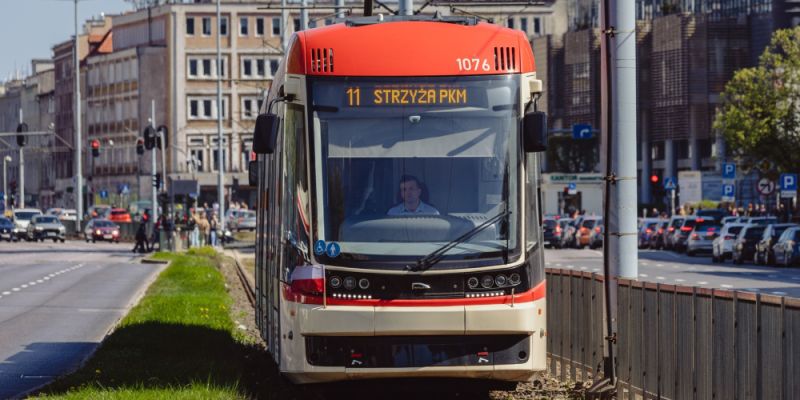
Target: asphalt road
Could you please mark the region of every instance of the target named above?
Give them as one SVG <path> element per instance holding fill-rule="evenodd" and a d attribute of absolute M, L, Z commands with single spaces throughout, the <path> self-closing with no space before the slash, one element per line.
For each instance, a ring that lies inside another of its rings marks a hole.
<path fill-rule="evenodd" d="M 670 251 L 639 250 L 639 280 L 644 281 L 721 289 L 746 291 L 793 297 L 800 297 L 800 268 L 782 268 L 759 266 L 751 264 L 734 265 L 730 260 L 724 263 L 712 263 L 709 255 L 692 257 Z M 549 249 L 545 251 L 546 267 L 553 268 L 572 269 L 591 272 L 603 273 L 603 250 Z"/>
<path fill-rule="evenodd" d="M 90 354 L 119 319 L 124 316 L 159 270 L 159 265 L 139 263 L 139 259 L 130 252 L 132 244 L 88 243 L 77 241 L 63 243 L 14 243 L 0 242 L 0 399 L 12 398 L 39 386 L 77 367 Z"/>

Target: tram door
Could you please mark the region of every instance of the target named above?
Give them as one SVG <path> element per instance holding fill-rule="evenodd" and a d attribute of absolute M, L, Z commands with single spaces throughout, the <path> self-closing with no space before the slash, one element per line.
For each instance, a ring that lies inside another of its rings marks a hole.
<path fill-rule="evenodd" d="M 267 324 L 266 330 L 267 334 L 266 340 L 270 351 L 276 363 L 280 366 L 280 300 L 281 284 L 280 280 L 281 258 L 281 228 L 282 224 L 281 217 L 282 211 L 281 196 L 283 188 L 282 182 L 283 168 L 282 146 L 283 142 L 283 135 L 279 134 L 274 153 L 267 157 L 266 177 L 268 188 L 268 204 L 265 232 L 267 245 L 265 280 L 266 294 L 267 299 L 265 313 Z M 284 107 L 278 102 L 275 110 L 277 115 L 282 115 Z"/>

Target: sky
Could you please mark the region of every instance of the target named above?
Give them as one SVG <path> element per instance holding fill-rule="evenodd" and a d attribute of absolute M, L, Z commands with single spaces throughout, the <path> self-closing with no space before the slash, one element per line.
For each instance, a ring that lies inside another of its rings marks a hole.
<path fill-rule="evenodd" d="M 0 13 L 3 17 L 3 21 L 0 25 L 0 81 L 5 80 L 18 69 L 30 72 L 30 60 L 36 58 L 52 58 L 52 45 L 71 39 L 74 32 L 74 0 L 0 0 Z M 79 29 L 82 29 L 82 23 L 93 15 L 98 16 L 102 12 L 107 14 L 118 13 L 132 9 L 131 3 L 121 0 L 80 0 L 78 5 Z"/>

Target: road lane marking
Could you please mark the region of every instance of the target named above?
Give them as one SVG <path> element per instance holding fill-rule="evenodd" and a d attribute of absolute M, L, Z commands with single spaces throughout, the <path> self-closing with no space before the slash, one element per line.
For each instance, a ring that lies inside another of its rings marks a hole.
<path fill-rule="evenodd" d="M 5 291 L 1 293 L 4 295 L 8 295 L 13 294 L 9 291 Z"/>
<path fill-rule="evenodd" d="M 599 272 L 600 269 L 598 268 L 593 268 L 594 273 L 595 272 Z"/>
<path fill-rule="evenodd" d="M 706 281 L 698 281 L 697 283 L 700 285 L 705 285 L 709 283 Z"/>
<path fill-rule="evenodd" d="M 685 280 L 683 279 L 678 278 L 680 279 L 675 279 L 676 282 L 685 282 Z"/>
<path fill-rule="evenodd" d="M 573 269 L 575 267 L 572 265 L 567 265 L 567 268 Z"/>
<path fill-rule="evenodd" d="M 556 263 L 557 268 L 558 267 L 561 267 L 563 265 L 560 263 Z"/>
<path fill-rule="evenodd" d="M 783 296 L 787 295 L 787 293 L 786 292 L 778 291 L 772 291 L 774 292 L 770 292 L 773 294 Z"/>
<path fill-rule="evenodd" d="M 727 288 L 731 288 L 735 287 L 733 285 L 725 284 L 720 284 L 720 287 Z"/>
<path fill-rule="evenodd" d="M 665 278 L 661 276 L 657 276 L 656 279 L 661 280 L 665 280 Z"/>
<path fill-rule="evenodd" d="M 23 284 L 22 286 L 21 284 L 21 288 L 23 288 L 23 289 L 28 287 L 28 285 L 27 284 Z"/>
<path fill-rule="evenodd" d="M 640 277 L 645 277 L 645 278 L 649 276 L 646 274 L 640 274 Z"/>
<path fill-rule="evenodd" d="M 12 291 L 18 292 L 19 290 L 20 292 L 20 288 L 15 288 L 17 287 L 13 288 L 12 287 Z"/>
<path fill-rule="evenodd" d="M 743 289 L 747 291 L 758 292 L 761 290 L 757 288 L 745 288 L 747 289 Z"/>
<path fill-rule="evenodd" d="M 663 264 L 659 264 L 661 263 L 657 264 L 656 263 L 656 267 L 662 267 L 665 265 Z"/>
<path fill-rule="evenodd" d="M 41 279 L 40 279 L 35 282 L 39 283 L 41 283 L 45 282 Z"/>
<path fill-rule="evenodd" d="M 581 266 L 580 269 L 583 270 L 587 270 L 587 267 L 583 266 Z"/>
<path fill-rule="evenodd" d="M 647 266 L 650 264 L 647 262 L 640 261 L 640 264 L 643 266 Z"/>

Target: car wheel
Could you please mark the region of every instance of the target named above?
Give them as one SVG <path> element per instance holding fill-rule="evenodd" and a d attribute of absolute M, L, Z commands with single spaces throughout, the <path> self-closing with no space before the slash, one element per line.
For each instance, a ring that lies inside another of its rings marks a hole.
<path fill-rule="evenodd" d="M 712 255 L 711 259 L 712 263 L 718 263 L 719 261 L 719 260 L 718 256 L 714 253 L 712 251 Z"/>
<path fill-rule="evenodd" d="M 60 239 L 61 243 L 65 243 L 65 239 L 61 239 L 61 241 Z"/>
<path fill-rule="evenodd" d="M 93 237 L 91 241 L 93 242 L 91 243 L 96 243 L 96 239 L 94 238 Z"/>

